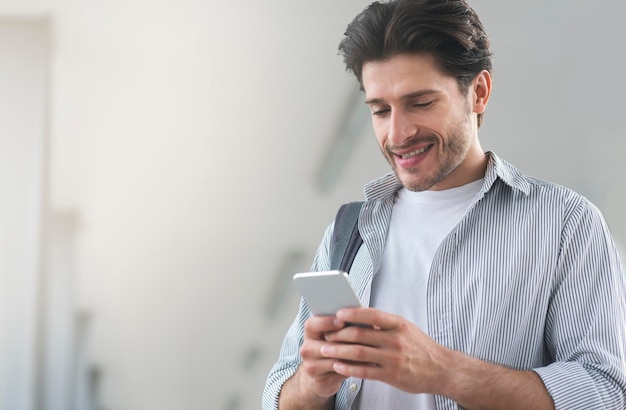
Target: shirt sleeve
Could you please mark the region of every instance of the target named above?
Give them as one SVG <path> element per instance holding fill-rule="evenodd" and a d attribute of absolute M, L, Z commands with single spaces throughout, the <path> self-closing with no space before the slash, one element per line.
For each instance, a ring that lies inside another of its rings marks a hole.
<path fill-rule="evenodd" d="M 540 376 L 553 400 L 557 410 L 564 409 L 606 410 L 626 408 L 626 288 L 624 276 L 617 251 L 600 211 L 584 198 L 579 198 L 565 218 L 562 237 L 561 252 L 559 256 L 551 300 L 546 321 L 546 343 L 550 356 L 555 360 L 551 365 L 533 370 Z"/>
<path fill-rule="evenodd" d="M 278 399 L 283 385 L 296 371 L 302 360 L 299 351 L 303 341 L 304 329 L 304 323 L 310 315 L 310 310 L 301 298 L 299 309 L 295 318 L 285 336 L 279 354 L 279 358 L 272 368 L 267 378 L 262 400 L 262 405 L 264 410 L 278 409 Z M 310 271 L 319 271 L 328 270 L 330 265 L 329 258 L 329 245 L 332 234 L 333 224 L 326 229 L 322 242 L 318 248 Z"/>

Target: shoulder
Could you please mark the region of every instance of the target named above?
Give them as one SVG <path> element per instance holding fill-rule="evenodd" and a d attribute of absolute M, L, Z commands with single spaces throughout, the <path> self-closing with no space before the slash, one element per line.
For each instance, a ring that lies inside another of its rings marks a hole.
<path fill-rule="evenodd" d="M 577 208 L 587 209 L 594 212 L 599 211 L 587 198 L 572 189 L 548 180 L 527 175 L 521 172 L 518 168 L 506 161 L 500 158 L 494 152 L 489 152 L 490 162 L 486 177 L 487 180 L 491 179 L 494 186 L 498 186 L 518 193 L 517 198 L 531 203 L 535 202 L 548 207 L 553 206 L 559 207 L 571 211 Z"/>

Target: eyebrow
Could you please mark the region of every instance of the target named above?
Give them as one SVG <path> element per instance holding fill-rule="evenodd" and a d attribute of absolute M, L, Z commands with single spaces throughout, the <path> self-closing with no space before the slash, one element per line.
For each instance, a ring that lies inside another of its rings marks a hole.
<path fill-rule="evenodd" d="M 425 90 L 421 90 L 409 93 L 401 97 L 402 100 L 408 100 L 425 96 L 426 95 L 436 94 L 441 93 L 437 90 L 431 89 L 427 89 Z M 382 98 L 373 98 L 365 100 L 366 105 L 386 103 Z"/>

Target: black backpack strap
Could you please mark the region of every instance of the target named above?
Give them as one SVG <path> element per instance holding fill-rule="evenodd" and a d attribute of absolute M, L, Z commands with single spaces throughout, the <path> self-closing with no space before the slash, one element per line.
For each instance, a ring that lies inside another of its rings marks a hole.
<path fill-rule="evenodd" d="M 331 259 L 330 264 L 331 270 L 341 270 L 348 272 L 363 241 L 358 229 L 358 219 L 361 207 L 364 202 L 351 202 L 342 205 L 339 209 L 335 221 L 333 235 L 331 245 Z"/>

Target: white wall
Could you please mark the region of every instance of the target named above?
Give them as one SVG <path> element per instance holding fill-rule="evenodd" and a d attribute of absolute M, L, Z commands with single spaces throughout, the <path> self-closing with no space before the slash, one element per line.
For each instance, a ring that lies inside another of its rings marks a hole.
<path fill-rule="evenodd" d="M 306 269 L 322 232 L 340 202 L 361 197 L 361 184 L 387 169 L 368 130 L 359 141 L 337 186 L 321 195 L 313 184 L 318 162 L 340 123 L 339 115 L 354 86 L 335 51 L 346 24 L 369 1 L 357 0 L 323 0 L 306 3 L 283 0 L 232 2 L 181 0 L 116 0 L 104 2 L 71 0 L 17 2 L 0 0 L 0 15 L 48 13 L 52 18 L 54 38 L 51 75 L 51 202 L 55 211 L 69 210 L 79 218 L 73 253 L 78 307 L 92 313 L 89 359 L 102 369 L 101 402 L 109 410 L 257 408 L 264 378 L 277 352 L 279 340 L 294 312 L 296 297 L 288 286 L 282 310 L 271 320 L 264 311 L 273 287 L 286 281 L 276 277 L 288 254 L 301 254 L 289 269 Z M 619 98 L 626 91 L 619 79 L 620 58 L 609 51 L 621 48 L 616 9 L 625 8 L 620 1 L 532 1 L 520 3 L 474 1 L 492 37 L 496 55 L 495 92 L 481 133 L 485 148 L 492 149 L 530 173 L 576 187 L 597 201 L 618 238 L 626 238 L 626 221 L 617 209 L 624 199 L 624 125 Z"/>
<path fill-rule="evenodd" d="M 47 185 L 45 173 L 47 161 L 45 148 L 47 144 L 47 68 L 48 34 L 45 22 L 33 20 L 13 20 L 0 18 L 0 185 L 1 189 L 0 212 L 0 409 L 28 409 L 34 406 L 38 382 L 37 369 L 40 347 L 37 342 L 41 335 L 40 308 L 40 280 L 42 276 L 42 248 L 44 233 L 43 224 Z"/>
<path fill-rule="evenodd" d="M 567 2 L 534 0 L 521 3 L 477 1 L 476 6 L 491 34 L 495 57 L 495 87 L 482 134 L 483 148 L 495 150 L 530 174 L 569 186 L 591 199 L 603 212 L 616 238 L 622 245 L 626 243 L 626 221 L 621 210 L 626 197 L 626 122 L 623 112 L 626 85 L 623 81 L 620 67 L 626 60 L 621 50 L 623 18 L 626 4 L 616 0 Z"/>

